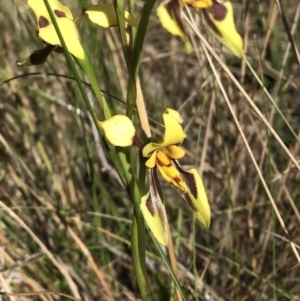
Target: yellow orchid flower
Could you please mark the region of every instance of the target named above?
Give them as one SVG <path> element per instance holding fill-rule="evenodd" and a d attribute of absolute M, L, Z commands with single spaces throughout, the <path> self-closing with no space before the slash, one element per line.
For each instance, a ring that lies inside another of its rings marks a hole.
<path fill-rule="evenodd" d="M 158 7 L 156 11 L 159 19 L 163 27 L 172 34 L 179 36 L 185 45 L 185 49 L 188 54 L 192 52 L 192 46 L 189 37 L 187 36 L 181 14 L 181 6 L 180 2 L 194 8 L 209 8 L 212 4 L 212 0 L 168 0 L 161 3 Z"/>
<path fill-rule="evenodd" d="M 78 33 L 74 22 L 72 13 L 67 6 L 62 5 L 59 1 L 55 0 L 48 0 L 49 6 L 50 6 L 56 21 L 66 45 L 69 52 L 79 59 L 84 59 L 84 51 L 79 39 Z M 36 16 L 38 28 L 38 37 L 42 40 L 48 44 L 55 46 L 62 46 L 56 31 L 44 2 L 45 1 L 39 0 L 28 0 L 28 4 L 32 9 Z"/>
<path fill-rule="evenodd" d="M 177 145 L 180 145 L 186 137 L 181 125 L 178 121 L 178 119 L 174 117 L 174 110 L 167 109 L 163 115 L 163 119 L 165 126 L 165 130 L 164 139 L 159 142 L 151 142 L 145 145 L 142 151 L 144 157 L 150 157 L 146 162 L 146 166 L 149 168 L 153 168 L 157 166 L 161 174 L 165 180 L 180 188 L 183 192 L 186 188 L 185 184 L 183 181 L 177 169 L 171 164 L 171 159 L 175 160 L 181 158 L 185 155 L 185 151 Z"/>
<path fill-rule="evenodd" d="M 113 4 L 103 4 L 93 5 L 85 8 L 80 16 L 74 20 L 71 12 L 68 7 L 63 5 L 57 0 L 48 0 L 48 2 L 67 48 L 71 54 L 79 59 L 83 60 L 85 56 L 84 51 L 79 38 L 76 26 L 80 23 L 84 16 L 87 16 L 94 23 L 102 27 L 109 27 L 117 25 L 117 19 L 114 6 Z M 38 38 L 46 44 L 44 48 L 34 51 L 27 59 L 22 62 L 18 62 L 18 65 L 22 66 L 31 65 L 36 65 L 44 63 L 50 53 L 54 50 L 57 52 L 62 52 L 61 43 L 45 4 L 43 0 L 28 0 L 28 4 L 34 12 L 36 16 L 38 32 L 37 30 Z M 137 27 L 138 22 L 127 10 L 125 13 L 125 20 L 129 25 Z"/>
<path fill-rule="evenodd" d="M 210 8 L 203 10 L 203 14 L 207 24 L 210 30 L 216 37 L 219 41 L 233 52 L 237 57 L 242 57 L 244 53 L 243 44 L 243 40 L 239 33 L 236 30 L 233 14 L 233 10 L 232 5 L 230 1 L 225 1 L 221 3 L 214 1 L 212 6 Z"/>
<path fill-rule="evenodd" d="M 181 125 L 183 121 L 179 113 L 171 109 L 166 109 L 163 117 L 165 128 L 164 139 L 159 142 L 151 142 L 145 145 L 142 151 L 144 157 L 150 157 L 146 162 L 146 167 L 151 168 L 157 167 L 157 168 L 164 179 L 168 182 L 179 188 L 188 205 L 194 212 L 201 223 L 206 227 L 208 227 L 210 223 L 210 209 L 204 187 L 201 179 L 198 173 L 194 168 L 187 171 L 183 170 L 177 160 L 183 157 L 186 152 L 179 146 L 186 137 Z"/>
<path fill-rule="evenodd" d="M 146 165 L 148 169 L 150 189 L 148 193 L 142 197 L 140 207 L 145 220 L 157 241 L 163 245 L 167 245 L 167 222 L 165 210 L 161 198 L 159 182 L 157 176 L 157 169 L 165 180 L 180 189 L 184 199 L 195 214 L 200 223 L 207 227 L 210 225 L 210 209 L 203 183 L 196 169 L 185 170 L 181 168 L 178 160 L 184 156 L 186 152 L 179 146 L 186 137 L 182 127 L 183 119 L 177 111 L 170 109 L 166 109 L 163 115 L 163 119 L 165 127 L 165 131 L 163 139 L 152 141 L 144 145 L 137 137 L 132 123 L 130 119 L 124 115 L 116 115 L 100 124 L 104 131 L 107 138 L 113 145 L 120 146 L 125 146 L 134 145 L 139 147 L 142 151 L 143 156 L 147 158 Z"/>
<path fill-rule="evenodd" d="M 157 177 L 157 173 L 152 169 L 148 169 L 148 174 L 149 184 L 150 188 L 148 193 L 142 197 L 140 207 L 142 213 L 147 225 L 148 225 L 157 241 L 164 246 L 168 245 L 168 235 L 167 226 L 168 228 L 166 212 L 159 192 L 157 188 L 159 184 Z"/>
<path fill-rule="evenodd" d="M 109 3 L 100 3 L 102 4 L 94 5 L 90 6 L 84 10 L 84 13 L 88 15 L 89 19 L 94 23 L 102 27 L 106 28 L 110 27 L 115 26 L 118 24 L 114 5 Z M 138 21 L 127 11 L 125 11 L 125 20 L 130 26 L 137 27 L 138 25 Z"/>
<path fill-rule="evenodd" d="M 187 53 L 191 53 L 192 51 L 192 46 L 188 36 L 186 34 L 181 15 L 181 9 L 180 4 L 178 0 L 172 0 L 170 1 L 165 1 L 160 5 L 158 7 L 156 11 L 159 19 L 163 27 L 172 34 L 175 35 L 179 36 L 183 42 Z"/>
<path fill-rule="evenodd" d="M 192 46 L 186 32 L 181 16 L 181 11 L 180 2 L 194 8 L 199 9 L 203 12 L 204 18 L 212 34 L 215 35 L 220 42 L 227 47 L 238 57 L 242 57 L 244 53 L 243 46 L 243 40 L 239 33 L 236 31 L 233 14 L 232 4 L 226 0 L 174 0 L 169 0 L 162 3 L 157 9 L 157 14 L 163 27 L 172 34 L 180 37 L 184 43 L 187 53 L 192 52 Z"/>
<path fill-rule="evenodd" d="M 28 5 L 31 7 L 35 14 L 37 22 L 37 37 L 47 45 L 44 48 L 37 50 L 32 53 L 22 62 L 18 62 L 18 66 L 35 65 L 43 64 L 46 61 L 49 54 L 54 50 L 58 50 L 58 47 L 62 46 L 46 6 L 43 0 L 28 0 Z M 84 50 L 81 44 L 72 14 L 68 7 L 63 5 L 58 0 L 48 0 L 48 2 L 65 43 L 68 50 L 71 54 L 80 59 L 84 59 Z"/>

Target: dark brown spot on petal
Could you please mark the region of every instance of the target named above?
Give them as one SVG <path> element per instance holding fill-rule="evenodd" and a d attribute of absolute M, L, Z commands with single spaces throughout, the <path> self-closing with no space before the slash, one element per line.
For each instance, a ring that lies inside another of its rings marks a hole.
<path fill-rule="evenodd" d="M 183 180 L 180 176 L 176 176 L 174 177 L 173 178 L 174 182 L 176 182 L 179 186 L 181 182 L 182 184 Z"/>
<path fill-rule="evenodd" d="M 29 58 L 31 64 L 36 65 L 43 63 L 46 60 L 42 59 L 41 61 L 41 57 L 40 53 L 32 53 Z"/>
<path fill-rule="evenodd" d="M 183 174 L 186 184 L 194 198 L 197 198 L 198 196 L 197 188 L 195 178 L 193 174 L 186 172 L 183 173 Z"/>
<path fill-rule="evenodd" d="M 228 11 L 226 7 L 222 4 L 214 1 L 212 6 L 211 7 L 207 9 L 203 9 L 203 11 L 204 17 L 207 23 L 207 24 L 215 34 L 221 37 L 222 37 L 222 35 L 218 28 L 216 26 L 212 21 L 211 18 L 212 18 L 217 21 L 223 21 L 226 17 Z"/>
<path fill-rule="evenodd" d="M 151 196 L 151 195 L 150 193 L 146 201 L 146 206 L 151 215 L 154 216 L 155 214 L 155 212 L 152 199 Z"/>
<path fill-rule="evenodd" d="M 214 19 L 218 21 L 222 21 L 226 18 L 227 12 L 228 11 L 226 7 L 222 4 L 221 3 L 213 2 L 213 5 L 209 8 L 207 9 L 211 15 L 212 15 Z"/>
<path fill-rule="evenodd" d="M 149 178 L 149 195 L 146 201 L 146 206 L 148 209 L 152 216 L 154 216 L 155 212 L 155 207 L 160 204 L 162 203 L 159 192 L 157 188 L 157 185 L 159 185 L 156 168 L 152 168 L 147 170 Z"/>
<path fill-rule="evenodd" d="M 49 25 L 50 24 L 49 22 L 45 17 L 41 16 L 40 15 L 38 22 L 38 24 L 39 28 L 43 28 Z"/>
<path fill-rule="evenodd" d="M 181 30 L 185 33 L 185 29 L 183 23 L 181 15 L 181 9 L 180 4 L 178 0 L 173 0 L 165 4 L 166 9 L 168 12 L 171 18 L 177 23 Z"/>
<path fill-rule="evenodd" d="M 55 47 L 56 46 L 48 45 L 44 47 L 35 51 L 30 55 L 29 59 L 31 64 L 36 65 L 43 64 L 47 59 L 48 55 L 52 52 Z"/>
<path fill-rule="evenodd" d="M 150 189 L 149 193 L 149 197 L 146 202 L 146 206 L 148 201 L 149 201 L 149 207 L 147 206 L 148 209 L 150 213 L 151 213 L 153 217 L 155 213 L 154 211 L 156 207 L 159 217 L 160 221 L 161 221 L 163 226 L 165 231 L 166 220 L 166 217 L 165 210 L 160 194 L 161 196 L 161 191 L 159 181 L 157 175 L 157 170 L 158 169 L 154 168 L 152 169 L 148 169 L 149 181 Z M 149 210 L 153 209 L 153 213 Z"/>
<path fill-rule="evenodd" d="M 55 15 L 59 18 L 66 18 L 66 16 L 65 12 L 55 9 L 54 12 Z"/>
<path fill-rule="evenodd" d="M 186 191 L 184 194 L 183 192 L 183 196 L 187 203 L 190 208 L 195 212 L 196 212 L 198 211 L 196 207 L 194 205 L 190 196 Z"/>
<path fill-rule="evenodd" d="M 163 164 L 165 163 L 161 161 L 158 157 L 159 156 L 156 156 L 156 160 L 158 165 L 162 167 L 171 167 L 172 165 L 170 160 L 169 163 L 165 164 Z"/>
<path fill-rule="evenodd" d="M 211 20 L 209 15 L 206 9 L 204 10 L 203 11 L 203 15 L 205 20 L 207 24 L 214 33 L 219 36 L 222 37 L 222 35 L 218 28 L 216 26 Z"/>
<path fill-rule="evenodd" d="M 198 196 L 198 191 L 197 189 L 195 177 L 193 174 L 182 169 L 178 161 L 176 160 L 172 161 L 174 162 L 176 167 L 180 173 L 183 180 L 186 184 L 186 185 L 191 193 L 196 200 Z"/>

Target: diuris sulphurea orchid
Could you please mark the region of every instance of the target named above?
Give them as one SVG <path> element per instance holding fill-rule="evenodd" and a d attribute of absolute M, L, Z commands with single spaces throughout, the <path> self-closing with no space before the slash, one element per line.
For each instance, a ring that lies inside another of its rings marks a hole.
<path fill-rule="evenodd" d="M 222 1 L 218 0 L 166 0 L 157 9 L 157 14 L 161 23 L 164 28 L 174 35 L 178 35 L 184 43 L 187 54 L 192 51 L 192 47 L 188 36 L 187 36 L 181 14 L 181 3 L 196 9 L 201 9 L 202 12 L 207 25 L 212 34 L 225 46 L 231 50 L 237 57 L 242 57 L 244 53 L 243 44 L 243 39 L 237 31 L 235 26 L 232 5 L 230 1 L 224 0 Z"/>
<path fill-rule="evenodd" d="M 203 10 L 203 14 L 206 22 L 210 30 L 216 37 L 219 41 L 233 52 L 237 57 L 242 57 L 244 53 L 243 44 L 243 40 L 239 33 L 237 32 L 234 21 L 233 10 L 232 5 L 230 1 L 225 1 L 221 3 L 214 1 L 212 6 L 210 8 Z"/>
<path fill-rule="evenodd" d="M 43 0 L 28 0 L 28 4 L 34 12 L 37 20 L 37 37 L 47 45 L 43 48 L 35 51 L 23 62 L 17 63 L 22 66 L 25 65 L 40 64 L 45 62 L 48 56 L 57 46 L 61 47 L 61 43 L 54 26 L 46 6 Z M 76 26 L 71 12 L 68 7 L 63 5 L 58 0 L 48 0 L 48 2 L 65 43 L 68 50 L 71 54 L 80 59 L 84 59 L 84 50 L 80 42 Z M 45 50 L 49 48 L 49 52 Z"/>
<path fill-rule="evenodd" d="M 163 115 L 163 119 L 165 127 L 165 131 L 163 139 L 156 140 L 145 144 L 142 143 L 137 136 L 132 123 L 130 119 L 124 115 L 116 115 L 109 119 L 99 123 L 103 129 L 106 137 L 110 143 L 116 146 L 127 146 L 134 145 L 139 147 L 142 151 L 142 155 L 147 159 L 145 164 L 148 169 L 149 183 L 149 191 L 146 195 L 142 197 L 140 207 L 146 223 L 149 227 L 157 241 L 163 245 L 168 245 L 167 222 L 165 208 L 162 201 L 162 197 L 160 191 L 160 186 L 157 175 L 157 170 L 165 180 L 180 190 L 183 197 L 190 208 L 195 214 L 200 223 L 206 227 L 209 227 L 211 218 L 210 209 L 205 190 L 201 177 L 195 168 L 184 170 L 177 161 L 185 155 L 185 151 L 180 146 L 186 137 L 182 127 L 183 119 L 177 111 L 170 109 L 166 109 Z"/>
<path fill-rule="evenodd" d="M 56 0 L 48 0 L 48 2 L 63 39 L 69 52 L 76 58 L 83 60 L 85 56 L 85 53 L 78 34 L 77 26 L 81 21 L 84 16 L 86 16 L 95 24 L 105 28 L 115 26 L 117 25 L 117 19 L 114 6 L 113 4 L 100 4 L 90 6 L 84 9 L 79 17 L 74 20 L 70 9 Z M 22 66 L 29 65 L 36 65 L 44 63 L 47 59 L 48 55 L 54 50 L 61 53 L 61 42 L 57 33 L 46 6 L 43 0 L 28 0 L 28 4 L 35 14 L 37 22 L 37 36 L 46 46 L 33 52 L 24 62 L 18 62 L 18 65 Z M 137 21 L 129 12 L 125 11 L 125 20 L 129 25 L 137 27 L 138 23 Z"/>
<path fill-rule="evenodd" d="M 182 20 L 181 13 L 181 8 L 180 4 L 178 0 L 172 0 L 170 1 L 164 1 L 157 9 L 157 14 L 161 23 L 163 27 L 171 33 L 171 34 L 179 36 L 183 42 L 185 46 L 185 49 L 188 54 L 192 52 L 192 46 L 189 38 L 186 33 L 184 25 Z"/>

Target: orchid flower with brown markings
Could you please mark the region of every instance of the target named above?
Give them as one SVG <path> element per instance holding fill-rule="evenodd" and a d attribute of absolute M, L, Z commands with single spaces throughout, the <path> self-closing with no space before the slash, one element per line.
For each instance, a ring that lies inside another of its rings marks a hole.
<path fill-rule="evenodd" d="M 117 25 L 117 18 L 113 4 L 100 4 L 90 6 L 84 9 L 79 17 L 74 20 L 72 13 L 68 7 L 55 0 L 48 0 L 48 3 L 58 26 L 68 51 L 76 58 L 83 60 L 85 56 L 85 53 L 78 34 L 77 26 L 81 21 L 84 16 L 87 16 L 93 23 L 105 28 Z M 58 52 L 62 52 L 62 45 L 46 6 L 43 0 L 28 0 L 28 4 L 34 12 L 37 20 L 37 36 L 46 46 L 33 52 L 24 62 L 18 62 L 18 65 L 22 66 L 27 65 L 36 65 L 44 63 L 47 59 L 48 55 L 54 50 Z M 137 27 L 138 23 L 136 19 L 126 11 L 125 14 L 125 20 L 129 25 Z"/>
<path fill-rule="evenodd" d="M 180 146 L 183 141 L 186 137 L 182 127 L 183 120 L 177 111 L 170 109 L 166 109 L 163 115 L 163 119 L 165 127 L 164 138 L 152 141 L 146 144 L 141 143 L 136 134 L 132 123 L 130 119 L 123 115 L 118 115 L 100 123 L 108 140 L 115 146 L 124 146 L 137 145 L 142 151 L 142 156 L 148 159 L 145 164 L 148 169 L 149 183 L 150 188 L 148 193 L 142 197 L 140 208 L 146 222 L 157 241 L 163 245 L 168 245 L 167 222 L 165 209 L 160 191 L 160 186 L 157 175 L 157 169 L 165 180 L 180 190 L 183 197 L 186 201 L 188 205 L 195 214 L 200 223 L 207 227 L 210 225 L 210 209 L 202 180 L 199 174 L 195 168 L 184 170 L 177 161 L 185 155 L 185 151 Z"/>
<path fill-rule="evenodd" d="M 189 38 L 186 33 L 181 14 L 181 3 L 196 9 L 201 9 L 202 12 L 207 25 L 212 34 L 224 45 L 232 51 L 237 57 L 242 57 L 244 53 L 243 46 L 243 39 L 237 31 L 235 27 L 232 5 L 230 1 L 224 0 L 166 0 L 157 9 L 157 14 L 163 27 L 171 33 L 171 34 L 179 36 L 185 44 L 186 52 L 191 53 L 192 49 Z"/>

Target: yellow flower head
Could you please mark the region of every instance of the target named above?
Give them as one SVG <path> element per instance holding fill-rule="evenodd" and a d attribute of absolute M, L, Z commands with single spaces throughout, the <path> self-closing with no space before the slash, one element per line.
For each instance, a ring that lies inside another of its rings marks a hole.
<path fill-rule="evenodd" d="M 166 109 L 163 115 L 163 117 L 165 128 L 165 132 L 163 140 L 159 142 L 151 142 L 145 145 L 142 151 L 144 157 L 150 157 L 146 162 L 146 166 L 149 168 L 154 168 L 156 165 L 165 180 L 180 188 L 183 192 L 186 188 L 186 186 L 180 175 L 178 171 L 172 164 L 171 159 L 180 159 L 185 155 L 185 151 L 179 146 L 183 141 L 186 137 L 181 125 L 182 119 L 178 112 L 170 109 Z"/>
<path fill-rule="evenodd" d="M 210 30 L 222 44 L 229 48 L 237 57 L 242 57 L 244 53 L 243 46 L 243 40 L 239 33 L 236 31 L 233 14 L 232 4 L 227 0 L 173 0 L 168 0 L 159 5 L 157 10 L 157 14 L 162 25 L 162 26 L 172 34 L 179 36 L 184 43 L 187 53 L 192 52 L 192 46 L 189 38 L 187 35 L 181 15 L 181 9 L 180 2 L 194 8 L 202 10 L 206 22 Z"/>
<path fill-rule="evenodd" d="M 175 35 L 179 36 L 183 42 L 187 53 L 191 53 L 192 51 L 192 46 L 189 38 L 186 33 L 181 15 L 181 9 L 180 4 L 178 0 L 172 0 L 170 1 L 165 1 L 161 3 L 158 7 L 156 11 L 159 19 L 163 27 L 172 34 Z"/>
<path fill-rule="evenodd" d="M 84 59 L 84 51 L 79 39 L 78 33 L 75 24 L 73 20 L 73 16 L 71 12 L 67 6 L 62 5 L 59 1 L 55 0 L 47 0 L 50 6 L 56 21 L 66 45 L 69 52 L 79 59 Z M 56 46 L 62 46 L 59 38 L 56 32 L 54 25 L 51 20 L 50 16 L 46 7 L 43 0 L 28 0 L 28 4 L 32 9 L 36 16 L 38 28 L 38 35 L 40 39 L 44 41 L 48 44 Z"/>
<path fill-rule="evenodd" d="M 80 16 L 74 20 L 71 12 L 68 7 L 63 5 L 58 0 L 47 0 L 67 48 L 70 53 L 77 58 L 83 60 L 85 57 L 84 51 L 79 38 L 76 26 L 80 23 L 84 16 L 87 16 L 93 23 L 103 27 L 117 26 L 117 19 L 114 6 L 113 4 L 103 4 L 93 5 L 85 8 Z M 44 63 L 49 55 L 54 49 L 59 53 L 61 50 L 61 42 L 53 24 L 49 13 L 43 0 L 28 0 L 28 4 L 35 13 L 37 22 L 37 36 L 47 45 L 43 48 L 35 51 L 23 62 L 18 62 L 18 65 L 22 66 L 31 65 L 36 65 Z M 125 11 L 125 20 L 129 25 L 137 27 L 138 23 L 137 21 L 129 12 Z"/>
<path fill-rule="evenodd" d="M 201 179 L 196 169 L 185 170 L 181 168 L 177 160 L 183 157 L 186 152 L 179 146 L 186 137 L 182 127 L 183 119 L 177 111 L 170 109 L 166 109 L 163 115 L 163 119 L 165 127 L 164 137 L 159 141 L 153 141 L 143 145 L 137 137 L 131 120 L 124 115 L 117 115 L 103 122 L 98 123 L 103 129 L 107 138 L 113 145 L 120 146 L 128 146 L 134 144 L 140 148 L 144 157 L 148 158 L 145 164 L 148 168 L 149 182 L 150 189 L 148 193 L 142 197 L 140 207 L 145 220 L 157 241 L 163 245 L 168 245 L 167 224 L 167 220 L 165 210 L 158 187 L 159 183 L 156 170 L 158 169 L 163 178 L 168 182 L 180 189 L 181 192 L 188 205 L 195 214 L 200 223 L 209 228 L 210 220 L 210 209 L 205 190 Z"/>
<path fill-rule="evenodd" d="M 207 228 L 210 223 L 210 209 L 203 183 L 196 169 L 191 169 L 186 171 L 182 169 L 177 160 L 183 157 L 185 153 L 183 149 L 179 146 L 186 137 L 181 125 L 183 120 L 179 113 L 171 109 L 166 109 L 163 115 L 165 129 L 164 138 L 158 142 L 151 142 L 145 145 L 142 151 L 144 157 L 150 158 L 146 162 L 146 166 L 150 169 L 157 168 L 164 179 L 168 182 L 179 188 L 188 205 L 196 215 L 197 219 Z M 146 221 L 153 234 L 160 243 L 164 244 L 162 238 L 166 236 L 167 229 L 164 226 L 164 211 L 158 204 L 157 180 L 149 180 L 150 189 L 148 194 L 142 198 L 142 202 L 140 207 Z"/>
<path fill-rule="evenodd" d="M 229 48 L 237 57 L 242 57 L 244 53 L 243 46 L 243 40 L 239 33 L 236 30 L 234 21 L 233 10 L 232 5 L 230 1 L 224 1 L 224 3 L 219 3 L 214 1 L 212 6 L 210 8 L 203 10 L 203 14 L 207 24 L 210 30 L 222 44 Z"/>
<path fill-rule="evenodd" d="M 164 138 L 159 142 L 151 142 L 145 145 L 143 149 L 143 156 L 146 157 L 152 156 L 155 151 L 161 150 L 168 154 L 169 157 L 173 159 L 178 159 L 184 156 L 185 152 L 177 145 L 180 145 L 186 137 L 186 135 L 183 130 L 181 125 L 182 119 L 178 112 L 171 109 L 166 109 L 163 115 L 163 119 L 165 128 Z M 145 164 L 150 168 L 154 166 L 149 162 Z M 151 158 L 146 162 L 151 161 Z"/>

